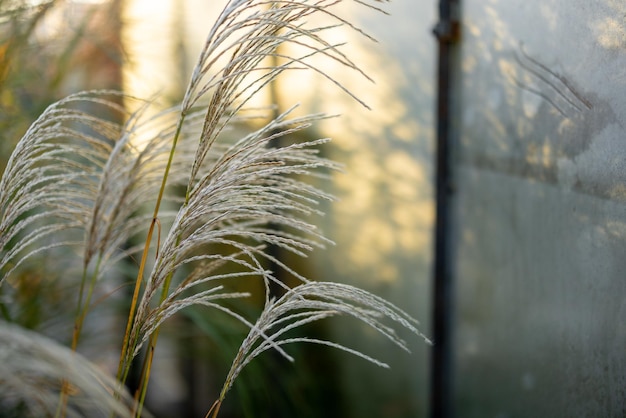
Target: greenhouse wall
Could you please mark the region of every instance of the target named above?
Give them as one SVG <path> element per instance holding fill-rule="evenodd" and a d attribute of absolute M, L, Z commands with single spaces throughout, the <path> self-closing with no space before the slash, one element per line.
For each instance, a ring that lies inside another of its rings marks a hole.
<path fill-rule="evenodd" d="M 453 177 L 451 198 L 450 259 L 453 264 L 454 293 L 452 370 L 454 417 L 623 417 L 626 413 L 626 32 L 626 3 L 620 1 L 557 0 L 549 2 L 530 0 L 464 0 L 460 69 L 462 82 L 455 96 L 459 110 L 458 137 L 450 155 Z"/>

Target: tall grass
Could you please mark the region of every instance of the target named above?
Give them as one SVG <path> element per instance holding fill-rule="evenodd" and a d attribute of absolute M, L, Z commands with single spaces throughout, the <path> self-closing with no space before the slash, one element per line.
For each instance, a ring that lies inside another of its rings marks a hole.
<path fill-rule="evenodd" d="M 387 365 L 354 349 L 327 340 L 293 336 L 292 330 L 340 314 L 366 323 L 406 352 L 409 346 L 394 331 L 400 326 L 422 337 L 415 320 L 395 306 L 363 290 L 343 284 L 309 281 L 267 250 L 271 245 L 300 257 L 329 243 L 311 221 L 319 201 L 333 199 L 309 180 L 340 167 L 319 155 L 318 147 L 329 139 L 311 140 L 273 147 L 269 142 L 304 130 L 327 115 L 293 116 L 295 106 L 259 128 L 243 133 L 246 119 L 272 110 L 251 108 L 251 100 L 285 71 L 315 71 L 359 102 L 359 98 L 314 63 L 316 55 L 326 57 L 369 79 L 344 51 L 343 45 L 325 39 L 331 29 L 342 25 L 369 36 L 335 11 L 341 0 L 229 0 L 211 28 L 179 106 L 158 113 L 150 112 L 151 102 L 110 91 L 92 91 L 73 94 L 49 106 L 30 127 L 14 149 L 0 182 L 0 288 L 3 292 L 0 328 L 0 406 L 25 416 L 145 416 L 144 404 L 162 324 L 185 308 L 201 306 L 230 315 L 250 329 L 233 360 L 222 389 L 205 416 L 215 418 L 238 375 L 258 355 L 270 349 L 292 362 L 288 347 L 291 343 L 315 343 L 346 351 L 382 367 Z M 28 287 L 28 276 L 17 273 L 43 255 L 53 259 L 58 270 L 48 272 L 73 292 L 73 324 L 65 345 L 14 324 L 14 300 L 20 288 Z M 137 260 L 124 334 L 118 336 L 121 347 L 115 378 L 109 376 L 79 353 L 89 318 L 101 304 L 114 303 L 115 287 L 120 285 L 118 266 L 126 260 Z M 233 309 L 228 300 L 251 297 L 250 292 L 234 290 L 238 282 L 262 282 L 262 310 L 256 319 Z M 123 387 L 139 358 L 140 380 L 136 392 L 128 395 Z M 282 282 L 268 265 L 294 276 L 295 286 Z M 315 14 L 324 18 L 325 26 L 309 25 Z M 378 3 L 359 2 L 363 6 L 379 12 Z"/>

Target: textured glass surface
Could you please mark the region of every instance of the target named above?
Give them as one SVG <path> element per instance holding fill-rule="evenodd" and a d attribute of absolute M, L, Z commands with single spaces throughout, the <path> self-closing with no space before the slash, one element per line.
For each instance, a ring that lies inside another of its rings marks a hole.
<path fill-rule="evenodd" d="M 467 1 L 464 9 L 463 48 L 462 131 L 456 154 L 455 234 L 457 301 L 455 340 L 456 411 L 459 417 L 586 416 L 619 417 L 626 412 L 626 350 L 626 290 L 624 249 L 626 244 L 626 99 L 626 32 L 624 24 L 626 5 L 623 1 Z"/>

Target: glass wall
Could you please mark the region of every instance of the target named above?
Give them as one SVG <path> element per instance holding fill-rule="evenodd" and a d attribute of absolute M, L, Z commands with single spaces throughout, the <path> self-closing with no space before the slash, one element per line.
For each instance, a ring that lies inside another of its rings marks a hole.
<path fill-rule="evenodd" d="M 623 92 L 626 85 L 626 32 L 624 28 L 625 3 L 618 1 L 466 1 L 463 13 L 463 71 L 461 140 L 455 151 L 455 232 L 452 237 L 456 252 L 455 405 L 459 417 L 571 416 L 623 416 L 625 406 L 624 385 L 626 331 L 624 320 L 626 309 L 623 249 L 626 243 L 625 205 L 626 105 Z"/>

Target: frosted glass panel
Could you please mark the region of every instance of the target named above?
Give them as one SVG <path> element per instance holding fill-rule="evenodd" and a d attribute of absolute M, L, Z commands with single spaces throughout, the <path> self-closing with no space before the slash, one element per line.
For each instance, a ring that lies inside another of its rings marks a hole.
<path fill-rule="evenodd" d="M 456 413 L 462 417 L 561 416 L 623 416 L 626 406 L 625 388 L 626 348 L 626 257 L 626 182 L 626 33 L 624 22 L 626 3 L 619 1 L 469 1 L 464 2 L 462 132 L 455 156 L 456 192 L 454 207 L 457 228 L 453 238 L 456 254 L 457 304 L 455 338 Z"/>

